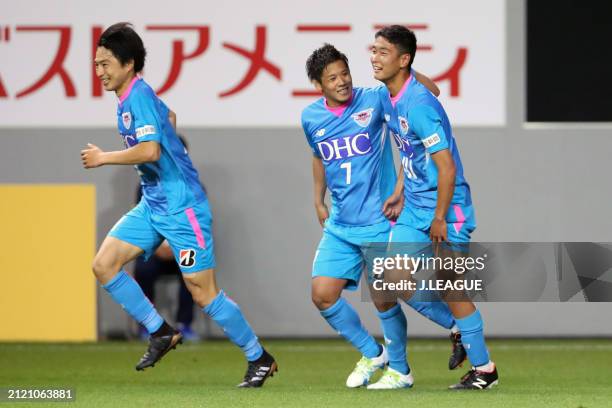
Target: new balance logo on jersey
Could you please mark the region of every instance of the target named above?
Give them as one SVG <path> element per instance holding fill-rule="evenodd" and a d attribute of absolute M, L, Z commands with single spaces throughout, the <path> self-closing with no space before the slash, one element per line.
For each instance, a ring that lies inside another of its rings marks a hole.
<path fill-rule="evenodd" d="M 131 114 L 130 112 L 125 112 L 123 113 L 122 114 L 122 120 L 124 128 L 128 130 L 130 129 L 132 119 Z"/>
<path fill-rule="evenodd" d="M 336 160 L 367 154 L 372 151 L 372 147 L 368 133 L 363 133 L 354 136 L 350 136 L 318 142 L 317 145 L 321 158 L 325 161 Z"/>
<path fill-rule="evenodd" d="M 179 265 L 188 268 L 193 267 L 195 264 L 195 259 L 196 251 L 192 249 L 183 249 L 185 250 L 180 250 L 179 255 Z"/>
<path fill-rule="evenodd" d="M 321 129 L 316 132 L 316 136 L 320 137 L 324 136 L 324 135 L 326 131 L 325 129 Z"/>
<path fill-rule="evenodd" d="M 352 115 L 353 120 L 359 125 L 362 127 L 367 127 L 369 124 L 372 118 L 372 113 L 374 110 L 373 108 L 369 108 L 367 109 L 359 112 Z"/>
<path fill-rule="evenodd" d="M 385 114 L 384 117 L 386 122 L 389 122 L 390 120 L 390 116 L 389 114 Z"/>

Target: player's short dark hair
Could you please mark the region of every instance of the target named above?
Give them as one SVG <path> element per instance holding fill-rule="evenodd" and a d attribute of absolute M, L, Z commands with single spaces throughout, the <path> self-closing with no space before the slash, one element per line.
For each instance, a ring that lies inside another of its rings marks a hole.
<path fill-rule="evenodd" d="M 125 22 L 121 22 L 112 25 L 105 30 L 99 39 L 97 45 L 99 47 L 103 47 L 111 51 L 123 66 L 131 60 L 133 60 L 135 73 L 141 72 L 144 67 L 146 55 L 146 51 L 142 39 L 135 31 L 130 23 Z"/>
<path fill-rule="evenodd" d="M 417 42 L 414 32 L 404 26 L 398 25 L 392 25 L 381 28 L 375 35 L 375 39 L 380 36 L 384 38 L 388 41 L 396 46 L 401 54 L 409 53 L 411 57 L 408 67 L 408 70 L 410 70 L 415 57 Z"/>
<path fill-rule="evenodd" d="M 339 51 L 331 44 L 325 43 L 323 46 L 315 50 L 308 58 L 306 62 L 306 70 L 308 77 L 311 81 L 314 80 L 321 82 L 323 72 L 326 66 L 339 60 L 344 61 L 348 69 L 348 59 L 345 54 Z"/>

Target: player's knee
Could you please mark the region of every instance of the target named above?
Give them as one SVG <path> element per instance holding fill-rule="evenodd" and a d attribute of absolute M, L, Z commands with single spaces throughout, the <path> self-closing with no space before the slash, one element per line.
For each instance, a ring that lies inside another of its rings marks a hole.
<path fill-rule="evenodd" d="M 373 300 L 373 302 L 376 308 L 379 312 L 384 312 L 389 310 L 397 304 L 397 302 L 391 302 L 379 300 Z"/>
<path fill-rule="evenodd" d="M 118 271 L 115 265 L 107 259 L 100 256 L 96 256 L 92 264 L 92 270 L 97 280 L 104 283 L 112 278 Z"/>
<path fill-rule="evenodd" d="M 194 302 L 198 307 L 203 308 L 212 303 L 216 296 L 216 294 L 205 290 L 199 289 L 191 290 L 188 286 Z"/>
<path fill-rule="evenodd" d="M 313 304 L 320 310 L 325 310 L 332 306 L 338 300 L 338 296 L 331 296 L 331 294 L 319 291 L 313 290 L 311 296 Z"/>
<path fill-rule="evenodd" d="M 219 291 L 214 282 L 208 282 L 210 281 L 199 277 L 187 275 L 183 275 L 184 281 L 189 292 L 190 292 L 194 302 L 201 308 L 206 306 L 214 300 Z"/>

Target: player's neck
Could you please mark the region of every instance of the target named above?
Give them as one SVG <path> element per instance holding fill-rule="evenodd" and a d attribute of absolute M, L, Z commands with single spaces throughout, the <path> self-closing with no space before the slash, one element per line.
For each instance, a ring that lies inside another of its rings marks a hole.
<path fill-rule="evenodd" d="M 125 93 L 130 87 L 133 81 L 136 77 L 136 75 L 132 73 L 131 73 L 121 85 L 115 90 L 117 98 L 121 99 L 122 97 Z"/>
<path fill-rule="evenodd" d="M 405 70 L 400 70 L 398 74 L 388 80 L 385 84 L 387 87 L 392 98 L 393 97 L 397 96 L 410 76 L 410 72 Z"/>

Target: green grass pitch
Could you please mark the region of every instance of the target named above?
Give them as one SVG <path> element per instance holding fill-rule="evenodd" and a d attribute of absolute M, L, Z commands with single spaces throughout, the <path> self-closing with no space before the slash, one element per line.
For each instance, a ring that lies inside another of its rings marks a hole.
<path fill-rule="evenodd" d="M 76 388 L 76 401 L 71 403 L 0 403 L 0 408 L 11 406 L 24 407 L 62 406 L 77 407 L 305 407 L 416 407 L 420 408 L 441 407 L 505 407 L 570 408 L 612 407 L 612 340 L 491 340 L 489 346 L 500 373 L 499 387 L 483 392 L 453 392 L 445 389 L 448 385 L 457 381 L 466 367 L 451 372 L 446 368 L 450 342 L 441 340 L 411 340 L 408 347 L 410 362 L 415 378 L 415 385 L 412 389 L 385 391 L 349 390 L 343 383 L 360 355 L 342 340 L 272 340 L 263 342 L 277 360 L 281 370 L 260 389 L 235 389 L 247 366 L 240 352 L 226 340 L 183 345 L 168 354 L 155 368 L 137 373 L 133 367 L 147 346 L 143 343 L 102 342 L 97 344 L 28 344 L 0 343 L 0 387 L 39 387 L 60 386 Z"/>

